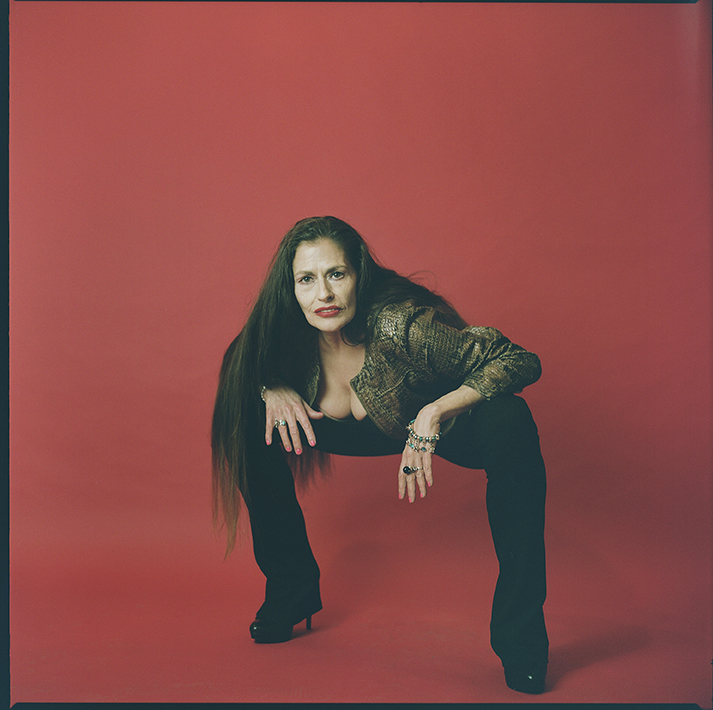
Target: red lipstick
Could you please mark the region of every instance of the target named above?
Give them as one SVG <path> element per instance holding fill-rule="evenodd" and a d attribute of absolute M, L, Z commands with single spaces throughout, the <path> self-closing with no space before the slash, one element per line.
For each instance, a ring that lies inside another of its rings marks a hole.
<path fill-rule="evenodd" d="M 315 314 L 321 317 L 326 318 L 333 317 L 340 313 L 342 309 L 335 306 L 330 306 L 321 308 L 315 310 Z"/>

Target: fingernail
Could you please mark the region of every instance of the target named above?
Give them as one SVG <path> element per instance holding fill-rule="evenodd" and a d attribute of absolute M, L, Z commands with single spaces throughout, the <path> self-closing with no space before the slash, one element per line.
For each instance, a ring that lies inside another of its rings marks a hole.
<path fill-rule="evenodd" d="M 285 445 L 285 450 L 289 452 L 291 451 L 291 448 L 288 444 L 286 447 Z"/>
<path fill-rule="evenodd" d="M 295 453 L 299 455 L 300 454 L 302 453 L 302 450 L 300 449 L 295 449 Z"/>
<path fill-rule="evenodd" d="M 311 446 L 315 446 L 316 442 L 314 440 L 310 440 L 309 442 Z"/>

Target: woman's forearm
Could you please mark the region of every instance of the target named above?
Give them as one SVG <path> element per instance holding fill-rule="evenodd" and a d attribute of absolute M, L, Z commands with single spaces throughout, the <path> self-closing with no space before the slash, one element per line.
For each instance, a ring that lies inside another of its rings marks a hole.
<path fill-rule="evenodd" d="M 424 407 L 419 413 L 416 424 L 424 424 L 429 429 L 465 412 L 470 410 L 479 404 L 485 397 L 473 388 L 467 385 L 462 385 L 457 389 L 450 392 Z"/>

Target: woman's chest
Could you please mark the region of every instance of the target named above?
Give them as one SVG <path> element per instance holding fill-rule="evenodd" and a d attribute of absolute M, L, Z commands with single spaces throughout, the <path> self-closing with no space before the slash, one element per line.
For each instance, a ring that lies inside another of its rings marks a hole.
<path fill-rule="evenodd" d="M 336 355 L 323 352 L 320 356 L 320 372 L 319 387 L 316 402 L 319 409 L 332 418 L 342 419 L 353 415 L 357 420 L 363 419 L 367 414 L 358 398 L 350 385 L 350 381 L 358 374 L 364 365 L 365 351 L 364 346 L 355 346 L 343 351 Z"/>

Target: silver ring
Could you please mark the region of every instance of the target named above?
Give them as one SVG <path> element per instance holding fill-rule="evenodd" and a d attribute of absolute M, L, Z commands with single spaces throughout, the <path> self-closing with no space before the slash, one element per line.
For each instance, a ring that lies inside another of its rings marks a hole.
<path fill-rule="evenodd" d="M 404 474 L 409 475 L 416 472 L 420 470 L 420 467 L 411 467 L 407 466 L 402 469 Z"/>
<path fill-rule="evenodd" d="M 277 420 L 276 418 L 274 425 L 275 427 L 286 426 L 287 424 L 286 420 Z"/>

